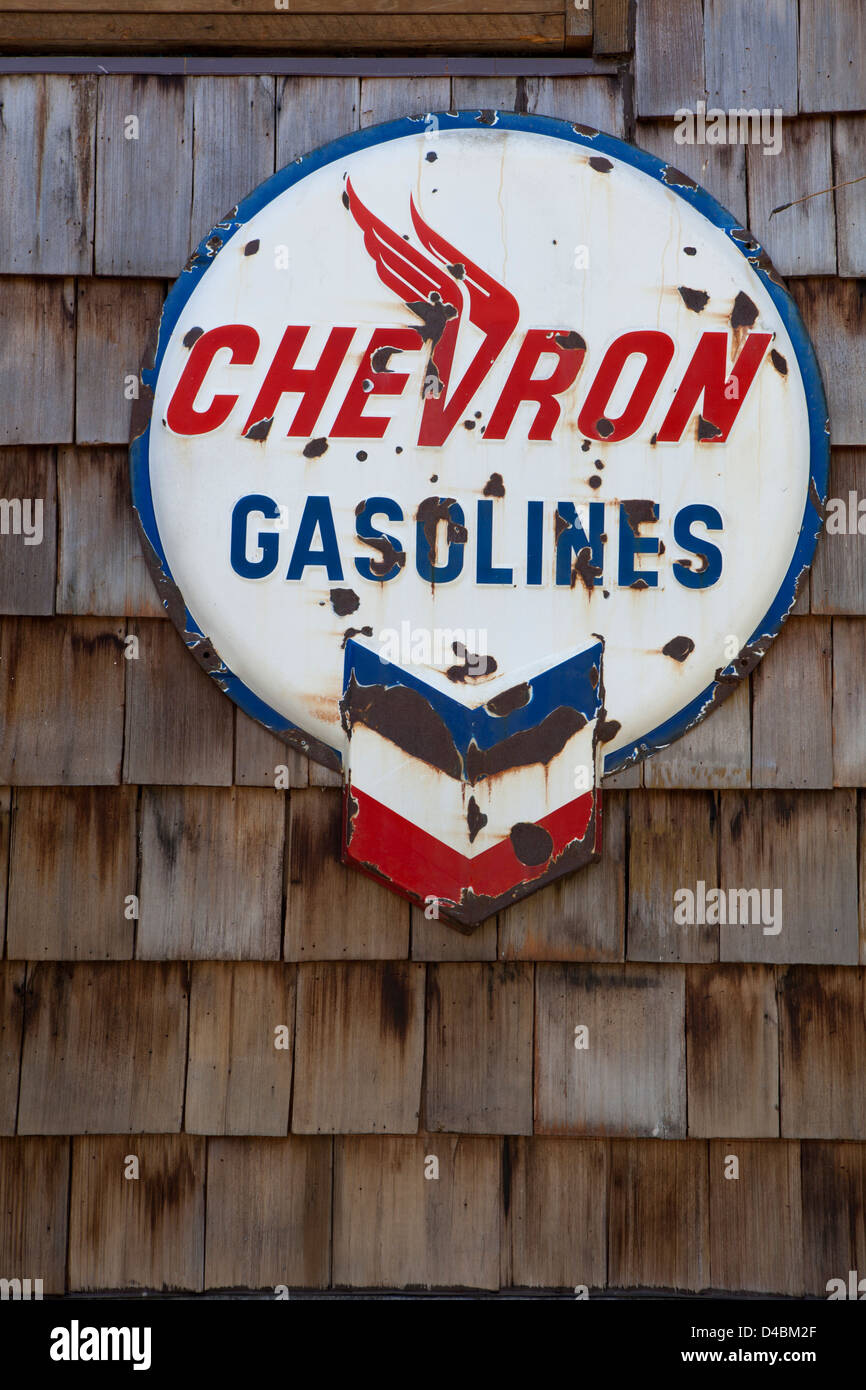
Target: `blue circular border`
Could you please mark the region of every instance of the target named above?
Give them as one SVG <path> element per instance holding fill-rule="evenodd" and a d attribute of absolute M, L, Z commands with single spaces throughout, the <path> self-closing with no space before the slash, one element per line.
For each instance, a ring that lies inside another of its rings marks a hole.
<path fill-rule="evenodd" d="M 439 129 L 513 129 L 553 137 L 626 162 L 664 185 L 724 232 L 751 265 L 777 308 L 793 345 L 805 391 L 810 433 L 810 480 L 799 537 L 789 568 L 771 605 L 743 648 L 762 656 L 796 602 L 799 578 L 809 567 L 822 526 L 829 474 L 829 424 L 825 395 L 816 357 L 795 301 L 778 278 L 761 246 L 714 197 L 684 176 L 678 183 L 675 167 L 612 136 L 554 118 L 503 112 L 432 112 Z M 218 252 L 263 207 L 309 174 L 361 149 L 418 134 L 430 118 L 425 116 L 403 118 L 346 135 L 293 162 L 262 183 L 202 240 L 168 295 L 162 314 L 153 366 L 142 368 L 142 383 L 154 393 L 165 350 L 186 303 Z M 669 719 L 605 759 L 605 776 L 621 769 L 670 744 L 698 722 L 746 673 L 734 658 L 699 695 Z M 131 493 L 138 520 L 161 571 L 160 579 L 175 585 L 155 520 L 149 473 L 150 418 L 146 427 L 130 444 Z M 220 661 L 208 672 L 243 710 L 276 733 L 306 733 L 260 699 L 252 689 Z M 205 637 L 187 608 L 184 639 L 194 649 Z M 330 749 L 339 762 L 343 759 L 338 749 Z"/>

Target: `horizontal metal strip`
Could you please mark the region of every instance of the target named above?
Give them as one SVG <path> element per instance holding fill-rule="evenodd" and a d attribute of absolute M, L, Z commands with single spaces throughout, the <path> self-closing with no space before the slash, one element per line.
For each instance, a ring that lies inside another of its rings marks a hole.
<path fill-rule="evenodd" d="M 251 56 L 247 58 L 210 56 L 163 56 L 147 55 L 131 58 L 116 56 L 37 55 L 0 57 L 0 74 L 44 74 L 161 75 L 236 75 L 404 77 L 494 76 L 503 77 L 572 77 L 617 76 L 620 69 L 614 61 L 600 62 L 590 58 L 539 58 L 472 56 L 417 57 L 413 55 L 363 58 L 322 56 L 273 58 Z"/>

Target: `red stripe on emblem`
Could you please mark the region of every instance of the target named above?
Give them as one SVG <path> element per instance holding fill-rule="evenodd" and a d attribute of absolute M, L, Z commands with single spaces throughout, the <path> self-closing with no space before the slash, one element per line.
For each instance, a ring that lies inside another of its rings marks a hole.
<path fill-rule="evenodd" d="M 586 834 L 593 808 L 593 794 L 588 791 L 535 823 L 548 832 L 554 844 L 549 858 L 537 865 L 525 865 L 518 857 L 509 837 L 470 859 L 352 785 L 347 796 L 356 803 L 351 826 L 351 839 L 344 843 L 345 860 L 388 879 L 393 886 L 421 900 L 431 897 L 458 904 L 467 888 L 477 896 L 496 898 L 522 883 L 530 882 L 548 871 L 552 859 Z"/>

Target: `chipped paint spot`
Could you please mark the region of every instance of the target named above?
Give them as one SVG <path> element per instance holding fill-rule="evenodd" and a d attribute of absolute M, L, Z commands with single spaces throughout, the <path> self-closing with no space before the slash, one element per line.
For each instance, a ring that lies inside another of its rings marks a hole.
<path fill-rule="evenodd" d="M 654 503 L 648 499 L 622 499 L 621 506 L 627 522 L 634 536 L 638 537 L 638 530 L 641 525 L 650 523 L 655 520 L 654 509 Z"/>
<path fill-rule="evenodd" d="M 312 439 L 306 443 L 302 451 L 304 456 L 309 459 L 321 457 L 328 450 L 328 440 L 324 437 L 320 437 Z"/>
<path fill-rule="evenodd" d="M 574 330 L 566 333 L 559 333 L 555 335 L 554 340 L 558 346 L 564 350 L 577 350 L 586 351 L 586 343 L 582 336 Z"/>
<path fill-rule="evenodd" d="M 501 473 L 493 472 L 483 487 L 483 495 L 487 497 L 492 497 L 501 498 L 505 496 L 505 488 L 503 479 Z"/>
<path fill-rule="evenodd" d="M 697 428 L 697 438 L 699 442 L 710 440 L 720 437 L 722 433 L 721 429 L 713 423 L 709 421 L 701 414 L 699 414 Z"/>
<path fill-rule="evenodd" d="M 509 689 L 492 698 L 486 703 L 485 707 L 493 716 L 504 717 L 518 709 L 525 707 L 529 702 L 531 695 L 530 685 L 524 682 Z"/>
<path fill-rule="evenodd" d="M 332 609 L 337 616 L 347 616 L 357 611 L 360 605 L 360 597 L 350 588 L 335 587 L 330 589 L 329 597 Z"/>
<path fill-rule="evenodd" d="M 274 417 L 269 417 L 252 423 L 246 431 L 244 437 L 257 442 L 263 442 L 267 439 L 273 424 Z"/>
<path fill-rule="evenodd" d="M 662 181 L 669 186 L 676 186 L 696 190 L 698 186 L 693 179 L 671 164 L 667 164 L 662 171 Z"/>
<path fill-rule="evenodd" d="M 362 628 L 348 627 L 344 632 L 341 643 L 341 650 L 345 650 L 347 642 L 357 636 L 362 635 L 368 637 L 373 637 L 373 630 L 371 626 L 366 625 Z"/>
<path fill-rule="evenodd" d="M 709 300 L 709 295 L 706 291 L 689 288 L 685 286 L 678 286 L 678 291 L 687 308 L 696 313 L 701 313 L 705 307 Z"/>
<path fill-rule="evenodd" d="M 547 863 L 551 857 L 554 847 L 553 838 L 545 828 L 534 823 L 519 822 L 512 827 L 510 834 L 510 841 L 515 854 L 520 862 L 529 867 Z"/>
<path fill-rule="evenodd" d="M 455 665 L 448 668 L 445 673 L 446 677 L 454 683 L 463 683 L 467 680 L 482 679 L 495 673 L 498 665 L 495 659 L 489 656 L 482 656 L 469 652 L 461 642 L 456 642 L 451 645 L 455 654 L 463 663 L 462 667 Z"/>
<path fill-rule="evenodd" d="M 740 290 L 735 297 L 730 318 L 731 326 L 735 333 L 743 329 L 749 329 L 755 322 L 758 316 L 758 308 L 746 293 Z"/>
<path fill-rule="evenodd" d="M 370 360 L 370 365 L 373 372 L 377 374 L 384 374 L 391 371 L 390 362 L 390 357 L 396 353 L 401 353 L 403 349 L 388 345 L 384 345 L 375 350 L 371 355 Z"/>
<path fill-rule="evenodd" d="M 467 808 L 467 823 L 469 830 L 469 838 L 470 844 L 473 843 L 479 832 L 488 823 L 488 817 L 480 809 L 474 797 L 470 796 Z"/>
<path fill-rule="evenodd" d="M 661 649 L 663 654 L 678 662 L 684 662 L 695 649 L 695 642 L 690 638 L 682 635 L 673 638 Z"/>

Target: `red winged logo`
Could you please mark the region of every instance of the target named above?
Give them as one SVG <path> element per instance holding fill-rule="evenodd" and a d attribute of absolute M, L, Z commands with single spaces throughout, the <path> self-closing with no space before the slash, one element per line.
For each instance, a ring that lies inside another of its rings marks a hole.
<path fill-rule="evenodd" d="M 424 255 L 363 205 L 349 178 L 346 185 L 349 208 L 364 237 L 364 246 L 374 261 L 380 279 L 422 323 L 418 331 L 430 348 L 424 406 L 418 444 L 436 446 L 443 444 L 473 398 L 517 326 L 520 307 L 512 294 L 424 222 L 410 194 L 410 212 L 415 232 L 430 256 Z M 459 383 L 451 384 L 450 378 L 459 327 L 464 314 L 468 292 L 468 321 L 485 336 Z"/>

